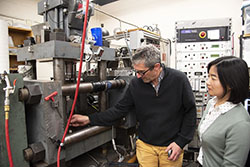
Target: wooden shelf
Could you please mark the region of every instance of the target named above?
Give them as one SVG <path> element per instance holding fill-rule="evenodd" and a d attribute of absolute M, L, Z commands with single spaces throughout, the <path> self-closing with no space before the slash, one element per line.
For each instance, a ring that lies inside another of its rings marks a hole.
<path fill-rule="evenodd" d="M 33 31 L 30 29 L 21 28 L 17 27 L 10 26 L 8 27 L 9 31 L 18 31 L 30 33 Z"/>
<path fill-rule="evenodd" d="M 10 67 L 9 70 L 12 71 L 17 71 L 18 69 L 19 68 Z"/>
<path fill-rule="evenodd" d="M 27 38 L 27 37 L 31 37 L 32 35 L 32 31 L 27 29 L 20 28 L 14 27 L 9 27 L 9 37 L 10 35 L 12 39 L 15 47 L 24 43 L 24 40 L 28 39 Z"/>
<path fill-rule="evenodd" d="M 13 53 L 9 53 L 10 56 L 17 56 L 17 54 Z"/>
<path fill-rule="evenodd" d="M 9 46 L 10 49 L 17 49 L 19 47 L 13 47 Z"/>
<path fill-rule="evenodd" d="M 18 45 L 24 44 L 24 40 L 28 39 L 26 38 L 28 37 L 32 37 L 32 30 L 23 28 L 15 27 L 8 26 L 9 33 L 9 37 L 10 35 L 13 41 L 14 47 L 9 47 L 9 49 L 18 49 Z M 16 53 L 9 53 L 10 71 L 13 72 L 17 71 L 17 70 L 18 65 L 22 65 L 25 63 L 23 62 L 17 62 L 17 57 Z"/>

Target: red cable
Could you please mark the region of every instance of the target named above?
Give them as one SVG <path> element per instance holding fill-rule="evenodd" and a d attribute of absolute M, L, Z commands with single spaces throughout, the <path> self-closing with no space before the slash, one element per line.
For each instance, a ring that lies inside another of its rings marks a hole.
<path fill-rule="evenodd" d="M 70 121 L 72 117 L 74 110 L 78 95 L 79 88 L 81 76 L 82 66 L 83 56 L 85 40 L 86 32 L 87 23 L 88 15 L 89 0 L 86 0 L 86 8 L 85 13 L 83 30 L 82 39 L 81 49 L 80 62 L 78 74 L 77 84 L 74 99 L 73 104 L 72 106 L 70 115 L 65 129 L 64 134 L 62 138 L 61 143 L 63 143 L 64 143 L 65 138 L 69 127 Z M 58 149 L 57 160 L 57 167 L 60 167 L 60 156 L 61 148 L 61 144 L 60 145 Z"/>
<path fill-rule="evenodd" d="M 9 125 L 8 119 L 6 116 L 5 121 L 5 131 L 6 143 L 8 155 L 9 161 L 9 167 L 13 167 L 13 163 L 11 151 L 9 139 L 9 131 L 8 130 L 9 128 L 8 123 Z"/>

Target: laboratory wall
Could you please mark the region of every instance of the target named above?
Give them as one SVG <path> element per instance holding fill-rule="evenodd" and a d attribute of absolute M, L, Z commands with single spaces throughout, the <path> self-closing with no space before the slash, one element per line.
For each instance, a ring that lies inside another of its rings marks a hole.
<path fill-rule="evenodd" d="M 241 9 L 243 0 L 171 0 L 119 0 L 112 3 L 102 6 L 95 5 L 95 7 L 103 11 L 120 19 L 136 25 L 140 27 L 149 26 L 155 27 L 157 26 L 160 30 L 163 38 L 168 38 L 174 41 L 175 35 L 175 22 L 183 20 L 191 20 L 212 19 L 229 17 L 232 18 L 232 32 L 234 44 L 234 52 L 235 56 L 239 56 L 239 42 L 238 38 L 242 30 L 241 16 L 242 12 Z M 0 0 L 0 20 L 4 15 L 9 16 L 8 20 L 13 20 L 11 22 L 15 24 L 22 24 L 31 25 L 43 22 L 43 17 L 37 14 L 37 3 L 41 0 Z M 99 27 L 103 22 L 105 27 L 110 33 L 111 36 L 114 30 L 120 29 L 125 30 L 135 28 L 119 21 L 96 10 L 89 24 L 89 28 L 94 27 Z M 173 52 L 172 53 L 171 64 L 174 68 L 174 42 L 172 48 Z M 16 20 L 12 18 L 21 18 Z"/>
<path fill-rule="evenodd" d="M 2 19 L 7 20 L 10 26 L 13 26 L 26 28 L 30 28 L 29 26 L 39 23 L 43 22 L 43 17 L 39 15 L 38 16 L 38 12 L 37 5 L 40 0 L 0 0 L 0 19 Z"/>
<path fill-rule="evenodd" d="M 234 52 L 235 56 L 239 56 L 239 42 L 238 38 L 240 35 L 242 30 L 241 21 L 241 15 L 242 0 L 175 0 L 136 0 L 138 1 L 130 0 L 120 0 L 101 7 L 101 11 L 102 10 L 117 17 L 122 20 L 132 23 L 141 27 L 146 26 L 144 25 L 155 27 L 156 23 L 161 32 L 162 38 L 168 38 L 174 41 L 175 35 L 175 21 L 188 20 L 215 19 L 228 17 L 232 18 L 232 33 L 234 41 Z M 120 21 L 114 19 L 108 16 L 96 12 L 101 16 L 99 16 L 100 22 L 104 23 L 106 28 L 112 33 L 115 28 L 120 27 L 124 30 L 136 27 L 129 26 L 125 24 L 120 24 Z M 171 66 L 174 67 L 174 43 L 172 46 L 173 52 L 171 60 Z"/>

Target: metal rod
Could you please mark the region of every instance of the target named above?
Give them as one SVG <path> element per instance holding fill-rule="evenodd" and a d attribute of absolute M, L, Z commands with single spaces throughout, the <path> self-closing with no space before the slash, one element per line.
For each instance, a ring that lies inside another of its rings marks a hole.
<path fill-rule="evenodd" d="M 62 81 L 63 84 L 65 80 L 64 64 L 64 59 L 58 58 L 54 58 L 53 61 L 53 70 L 54 80 L 57 81 Z"/>
<path fill-rule="evenodd" d="M 74 92 L 76 88 L 76 84 L 66 84 L 68 85 L 63 85 L 62 87 L 62 91 L 63 95 L 68 95 L 74 93 Z M 84 93 L 91 92 L 93 89 L 93 85 L 90 83 L 81 83 L 79 87 L 79 93 Z"/>
<path fill-rule="evenodd" d="M 99 61 L 98 64 L 98 72 L 100 81 L 102 81 L 106 80 L 106 76 L 107 62 L 105 61 Z M 98 106 L 99 104 L 99 111 L 105 111 L 106 109 L 107 103 L 106 92 L 102 91 L 100 91 L 98 97 L 99 101 Z"/>
<path fill-rule="evenodd" d="M 72 80 L 74 82 L 76 79 L 76 63 L 75 61 L 77 60 L 66 60 L 65 63 L 65 71 L 66 69 L 65 75 L 65 79 L 66 81 L 70 81 L 72 84 Z"/>
<path fill-rule="evenodd" d="M 112 128 L 111 127 L 95 126 L 91 127 L 90 127 L 74 133 L 67 135 L 64 142 L 64 146 L 78 142 L 87 138 L 108 130 Z"/>
<path fill-rule="evenodd" d="M 79 88 L 79 92 L 82 93 L 87 93 L 95 91 L 102 91 L 106 89 L 111 89 L 122 88 L 126 85 L 126 81 L 122 79 L 118 79 L 116 80 L 110 80 L 101 82 L 85 83 L 81 83 Z M 62 86 L 62 94 L 64 95 L 68 95 L 74 93 L 74 92 L 76 88 L 76 84 L 68 84 Z M 28 100 L 30 95 L 29 96 L 29 91 L 27 88 L 23 88 L 21 89 L 20 89 L 18 93 L 19 93 L 19 100 L 24 101 Z M 103 86 L 100 84 L 105 84 L 105 86 Z M 96 87 L 99 85 L 101 85 L 102 86 Z"/>
<path fill-rule="evenodd" d="M 94 89 L 94 85 L 97 83 L 81 83 L 79 88 L 79 92 L 81 93 L 85 93 L 92 92 Z M 111 83 L 110 87 L 108 89 L 123 88 L 126 84 L 126 82 L 124 80 L 120 79 L 118 80 L 113 80 L 105 81 L 103 82 L 107 82 Z M 74 93 L 74 92 L 76 88 L 76 84 L 67 84 L 62 86 L 62 91 L 63 95 L 68 95 Z M 18 93 L 19 93 L 19 100 L 23 101 L 27 101 L 28 100 L 30 96 L 29 94 L 29 90 L 27 88 L 24 88 L 20 89 Z M 106 88 L 105 86 L 103 90 L 105 90 Z M 101 89 L 100 90 L 101 92 Z"/>
<path fill-rule="evenodd" d="M 79 93 L 87 93 L 92 92 L 94 91 L 94 87 L 93 85 L 97 84 L 95 83 L 81 83 L 79 87 Z M 121 88 L 125 86 L 126 84 L 126 82 L 124 80 L 120 79 L 118 80 L 113 80 L 103 81 L 105 82 L 103 83 L 108 82 L 112 85 L 108 85 L 111 86 L 107 89 Z M 76 84 L 66 84 L 68 85 L 63 85 L 62 88 L 62 94 L 64 95 L 68 95 L 74 93 L 74 92 L 76 88 Z M 98 91 L 102 91 L 106 89 L 101 89 Z M 106 88 L 105 86 L 104 88 Z"/>
<path fill-rule="evenodd" d="M 116 17 L 101 10 L 95 7 L 94 8 L 95 10 L 106 15 L 115 19 L 126 24 L 139 28 L 140 27 L 136 25 L 122 20 Z"/>
<path fill-rule="evenodd" d="M 32 79 L 37 79 L 36 71 L 37 73 L 36 66 L 36 60 L 30 60 L 32 61 L 28 61 L 27 64 L 32 66 Z"/>
<path fill-rule="evenodd" d="M 55 27 L 53 28 L 57 29 L 58 27 L 59 20 L 58 17 L 58 9 L 56 7 L 54 10 L 54 18 L 55 24 L 54 22 Z"/>
<path fill-rule="evenodd" d="M 63 8 L 60 8 L 59 11 L 59 27 L 60 29 L 64 29 L 63 20 Z"/>

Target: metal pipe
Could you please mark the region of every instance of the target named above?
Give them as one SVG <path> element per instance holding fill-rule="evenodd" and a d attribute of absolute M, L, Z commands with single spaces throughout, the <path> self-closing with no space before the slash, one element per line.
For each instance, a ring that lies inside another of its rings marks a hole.
<path fill-rule="evenodd" d="M 76 79 L 76 64 L 75 60 L 71 60 L 69 61 L 65 61 L 65 71 L 66 69 L 65 76 L 65 80 L 68 81 L 73 81 L 73 83 Z"/>
<path fill-rule="evenodd" d="M 64 59 L 58 58 L 54 58 L 53 61 L 53 70 L 54 80 L 57 81 L 61 81 L 63 84 L 65 80 L 64 63 Z"/>
<path fill-rule="evenodd" d="M 63 8 L 60 8 L 59 11 L 59 28 L 63 30 L 64 29 L 63 20 Z"/>
<path fill-rule="evenodd" d="M 90 62 L 88 61 L 86 61 L 86 71 L 88 72 L 90 69 Z"/>
<path fill-rule="evenodd" d="M 45 12 L 44 16 L 43 14 L 43 19 L 44 21 L 42 22 L 47 22 L 47 14 L 49 14 Z"/>
<path fill-rule="evenodd" d="M 68 85 L 63 85 L 62 88 L 62 94 L 64 95 L 68 95 L 74 93 L 76 89 L 76 84 L 66 84 Z M 92 83 L 80 83 L 79 89 L 79 93 L 84 93 L 91 92 L 93 90 L 93 86 Z"/>
<path fill-rule="evenodd" d="M 64 146 L 78 142 L 87 138 L 108 130 L 112 128 L 111 127 L 95 126 L 91 127 L 90 127 L 74 133 L 67 135 L 64 141 Z"/>
<path fill-rule="evenodd" d="M 32 79 L 37 79 L 36 70 L 36 60 L 30 60 L 32 61 L 28 61 L 27 64 L 32 66 Z"/>
<path fill-rule="evenodd" d="M 65 82 L 65 64 L 64 60 L 66 59 L 58 58 L 54 58 L 53 61 L 53 71 L 54 81 L 60 81 L 63 85 Z M 66 101 L 66 97 L 63 97 L 63 115 L 62 113 L 63 119 L 62 117 L 63 121 L 63 125 L 67 126 L 66 125 L 67 120 L 66 107 L 67 109 Z"/>
<path fill-rule="evenodd" d="M 95 7 L 94 8 L 95 10 L 106 15 L 115 19 L 119 21 L 127 24 L 138 28 L 140 27 L 136 25 L 122 20 L 112 15 L 107 13 L 102 10 Z"/>
<path fill-rule="evenodd" d="M 98 72 L 100 81 L 102 81 L 106 80 L 106 76 L 107 62 L 105 61 L 99 61 L 98 64 Z M 106 92 L 102 91 L 100 92 L 99 93 L 99 104 L 98 102 L 99 107 L 99 111 L 105 111 L 106 109 L 107 103 Z"/>
<path fill-rule="evenodd" d="M 58 25 L 59 21 L 58 16 L 58 10 L 56 7 L 54 10 L 54 23 L 55 27 L 53 28 L 58 29 Z"/>
<path fill-rule="evenodd" d="M 98 64 L 98 72 L 100 81 L 102 81 L 106 80 L 106 76 L 107 62 L 105 61 L 99 61 Z"/>
<path fill-rule="evenodd" d="M 106 89 L 123 88 L 126 84 L 125 80 L 120 79 L 118 80 L 110 80 L 101 82 L 89 83 L 81 83 L 79 87 L 79 93 L 87 93 L 97 91 L 102 91 Z M 74 92 L 76 88 L 76 84 L 67 84 L 62 86 L 62 94 L 64 95 L 68 95 L 74 93 Z M 98 87 L 95 85 L 102 85 Z M 105 84 L 105 86 L 102 86 L 103 85 L 101 84 Z"/>
<path fill-rule="evenodd" d="M 107 89 L 123 88 L 126 84 L 125 80 L 120 79 L 118 80 L 110 80 L 101 82 L 89 83 L 81 83 L 79 88 L 79 92 L 82 93 L 86 93 L 96 91 L 101 91 Z M 62 91 L 63 95 L 68 95 L 74 92 L 76 88 L 76 84 L 67 84 L 62 86 Z M 22 101 L 26 101 L 30 98 L 29 91 L 27 88 L 26 88 L 19 89 L 19 93 L 18 91 L 19 96 L 19 100 Z M 97 84 L 105 84 L 105 86 L 101 87 L 100 85 L 97 89 Z"/>

